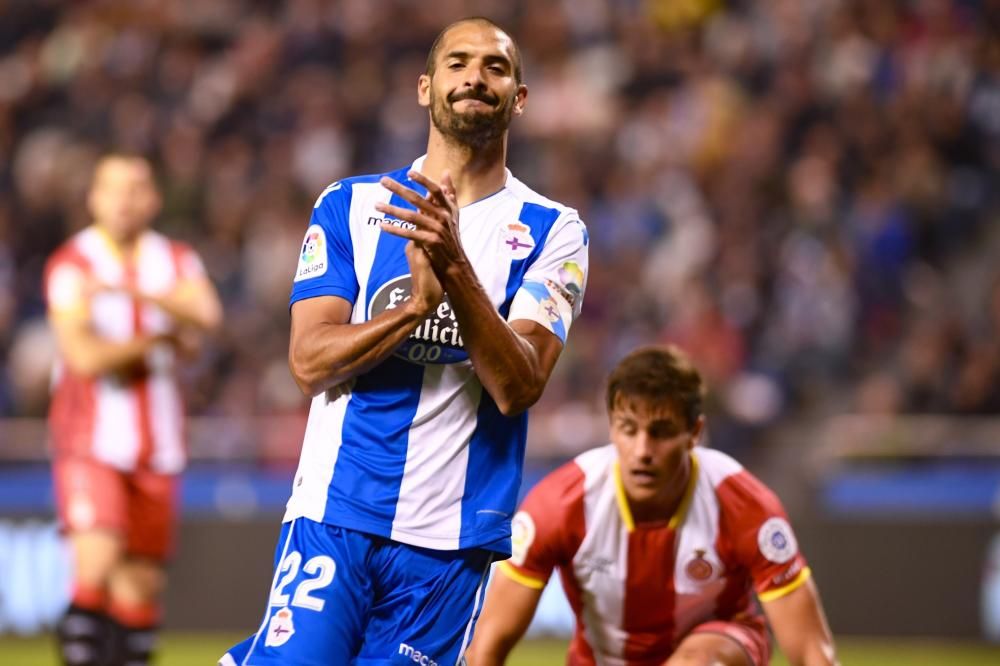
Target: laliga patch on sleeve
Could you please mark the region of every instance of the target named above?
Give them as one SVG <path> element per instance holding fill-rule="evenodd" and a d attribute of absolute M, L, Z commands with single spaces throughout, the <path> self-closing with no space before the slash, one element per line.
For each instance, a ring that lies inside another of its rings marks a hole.
<path fill-rule="evenodd" d="M 758 544 L 761 554 L 768 560 L 777 564 L 784 564 L 794 558 L 798 552 L 797 543 L 790 525 L 784 518 L 772 517 L 763 523 L 758 532 Z"/>
<path fill-rule="evenodd" d="M 308 228 L 302 245 L 294 282 L 321 276 L 326 273 L 328 264 L 327 242 L 324 229 L 319 225 L 313 224 Z"/>
<path fill-rule="evenodd" d="M 527 512 L 519 511 L 514 516 L 511 524 L 512 554 L 510 560 L 512 564 L 519 566 L 523 566 L 536 534 L 536 529 L 532 518 Z"/>

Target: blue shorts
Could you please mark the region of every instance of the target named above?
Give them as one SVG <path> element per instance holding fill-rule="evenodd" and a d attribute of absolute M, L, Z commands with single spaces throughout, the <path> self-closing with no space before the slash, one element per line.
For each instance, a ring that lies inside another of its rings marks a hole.
<path fill-rule="evenodd" d="M 306 666 L 400 664 L 430 666 L 458 664 L 469 642 L 482 605 L 493 554 L 481 549 L 442 551 L 420 548 L 351 530 L 299 518 L 283 525 L 275 559 L 275 570 L 267 612 L 258 633 L 231 649 L 219 662 L 225 666 L 289 665 Z"/>

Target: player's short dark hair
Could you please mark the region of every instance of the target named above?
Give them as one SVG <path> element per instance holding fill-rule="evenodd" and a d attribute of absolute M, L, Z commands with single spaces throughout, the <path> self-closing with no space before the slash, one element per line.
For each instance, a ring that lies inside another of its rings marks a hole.
<path fill-rule="evenodd" d="M 511 45 L 511 56 L 514 78 L 519 85 L 522 81 L 522 60 L 519 47 L 509 32 L 487 17 L 474 16 L 461 19 L 446 26 L 436 37 L 432 44 L 427 57 L 426 66 L 426 74 L 433 77 L 436 67 L 436 59 L 444 37 L 452 28 L 462 24 L 471 22 L 483 24 L 500 31 L 510 39 Z"/>
<path fill-rule="evenodd" d="M 685 417 L 688 428 L 693 428 L 702 413 L 705 389 L 701 375 L 682 351 L 674 345 L 642 347 L 630 353 L 618 363 L 608 379 L 606 394 L 608 411 L 612 411 L 620 399 L 629 398 L 652 402 L 668 401 L 674 404 Z"/>
<path fill-rule="evenodd" d="M 156 165 L 150 155 L 136 150 L 116 148 L 112 148 L 107 150 L 99 155 L 93 163 L 91 174 L 92 183 L 97 177 L 99 168 L 104 164 L 113 160 L 118 160 L 131 162 L 138 161 L 145 163 L 148 166 L 151 178 L 155 184 L 158 182 L 158 175 Z"/>

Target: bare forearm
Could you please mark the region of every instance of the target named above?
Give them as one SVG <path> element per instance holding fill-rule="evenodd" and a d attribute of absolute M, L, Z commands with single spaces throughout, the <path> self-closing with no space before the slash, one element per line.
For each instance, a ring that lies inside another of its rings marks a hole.
<path fill-rule="evenodd" d="M 360 324 L 340 324 L 329 322 L 313 324 L 307 332 L 296 335 L 294 319 L 292 336 L 293 342 L 289 351 L 289 362 L 292 373 L 299 386 L 307 395 L 312 396 L 366 372 L 383 361 L 405 341 L 425 316 L 414 310 L 406 307 L 399 307 L 382 313 L 371 320 Z"/>
<path fill-rule="evenodd" d="M 476 645 L 475 642 L 467 655 L 469 666 L 503 666 L 506 662 L 509 655 L 516 643 L 516 639 L 507 643 L 503 643 L 492 641 L 489 646 Z"/>
<path fill-rule="evenodd" d="M 64 351 L 64 357 L 71 370 L 78 374 L 90 377 L 113 373 L 124 370 L 137 363 L 143 361 L 153 342 L 151 338 L 143 336 L 122 342 L 115 342 L 102 339 L 96 336 L 85 336 L 72 341 Z"/>
<path fill-rule="evenodd" d="M 448 272 L 442 281 L 456 315 L 464 343 L 480 382 L 496 403 L 501 412 L 508 415 L 520 413 L 536 402 L 544 386 L 539 360 L 532 346 L 512 329 L 496 310 L 484 291 L 471 267 L 466 264 Z"/>
<path fill-rule="evenodd" d="M 788 654 L 789 662 L 794 666 L 838 666 L 839 663 L 836 657 L 832 641 L 816 639 L 801 647 L 795 654 Z"/>
<path fill-rule="evenodd" d="M 191 289 L 167 294 L 160 296 L 152 296 L 146 295 L 141 297 L 162 309 L 180 323 L 194 326 L 204 331 L 211 331 L 216 329 L 221 325 L 222 315 L 222 307 L 213 291 L 203 288 L 192 287 Z"/>
<path fill-rule="evenodd" d="M 763 603 L 763 607 L 778 643 L 792 665 L 799 666 L 836 666 L 838 662 L 836 657 L 833 638 L 819 598 L 819 593 L 813 580 L 807 579 L 806 583 L 786 596 Z"/>

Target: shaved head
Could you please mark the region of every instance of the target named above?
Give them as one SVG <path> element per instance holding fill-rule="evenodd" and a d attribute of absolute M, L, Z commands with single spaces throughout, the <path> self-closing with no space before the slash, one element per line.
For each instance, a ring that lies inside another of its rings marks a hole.
<path fill-rule="evenodd" d="M 447 33 L 454 28 L 465 24 L 472 23 L 492 28 L 501 33 L 509 43 L 509 51 L 515 82 L 519 84 L 522 82 L 522 62 L 519 48 L 511 36 L 502 28 L 490 19 L 483 17 L 469 17 L 454 22 L 445 27 L 436 37 L 429 51 L 426 64 L 426 74 L 432 77 L 435 71 L 441 46 Z"/>

